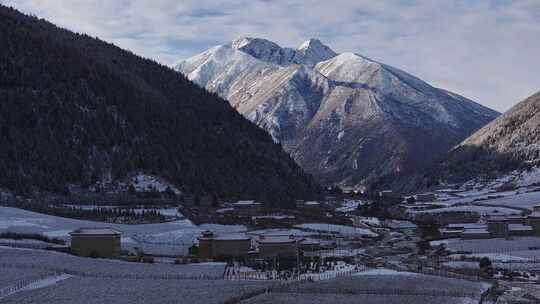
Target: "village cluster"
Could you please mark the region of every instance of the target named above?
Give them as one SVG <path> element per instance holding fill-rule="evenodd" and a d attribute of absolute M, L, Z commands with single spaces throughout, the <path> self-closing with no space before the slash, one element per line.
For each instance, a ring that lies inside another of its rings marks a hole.
<path fill-rule="evenodd" d="M 34 280 L 51 280 L 73 281 L 73 277 L 106 277 L 110 279 L 167 280 L 221 280 L 229 282 L 261 282 L 256 287 L 241 292 L 267 294 L 268 299 L 281 298 L 274 284 L 322 284 L 326 281 L 365 279 L 368 275 L 372 280 L 402 275 L 404 281 L 433 278 L 478 284 L 475 290 L 455 290 L 448 294 L 438 289 L 406 291 L 403 287 L 341 290 L 334 293 L 379 294 L 382 298 L 380 303 L 391 303 L 390 298 L 400 295 L 421 298 L 426 296 L 467 299 L 471 304 L 489 300 L 493 303 L 515 303 L 538 296 L 540 277 L 540 193 L 534 185 L 512 188 L 490 185 L 474 188 L 463 186 L 403 197 L 389 191 L 381 191 L 376 199 L 366 198 L 353 192 L 338 196 L 330 195 L 319 201 L 297 201 L 294 208 L 284 209 L 270 208 L 254 200 L 214 203 L 202 201 L 196 206 L 190 202 L 177 206 L 151 207 L 154 212 L 163 212 L 166 216 L 162 223 L 133 225 L 71 219 L 42 214 L 11 207 L 2 207 L 0 222 L 0 264 L 9 269 L 19 268 L 23 272 L 40 270 L 40 275 L 23 276 L 17 288 L 12 285 L 0 286 L 0 297 L 23 290 Z M 95 261 L 96 266 L 81 269 L 79 261 L 69 267 L 38 265 L 38 261 L 47 261 L 50 253 L 81 257 L 82 261 Z M 98 264 L 111 259 L 130 265 L 150 267 L 152 275 L 132 274 L 122 268 L 122 275 L 111 270 L 95 272 L 88 269 L 106 269 Z M 10 263 L 14 250 L 26 250 L 36 254 L 32 259 Z M 211 264 L 214 268 L 211 276 L 204 272 Z M 329 293 L 323 287 L 315 293 Z M 245 296 L 230 294 L 231 298 Z M 191 266 L 189 275 L 184 270 Z"/>

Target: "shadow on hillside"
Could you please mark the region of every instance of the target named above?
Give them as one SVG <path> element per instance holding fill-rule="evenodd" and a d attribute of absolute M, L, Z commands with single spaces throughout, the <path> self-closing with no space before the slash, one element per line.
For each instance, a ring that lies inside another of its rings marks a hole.
<path fill-rule="evenodd" d="M 392 189 L 399 192 L 406 193 L 410 193 L 428 190 L 440 185 L 441 182 L 452 184 L 465 182 L 474 178 L 494 179 L 501 175 L 517 169 L 526 169 L 539 164 L 528 162 L 523 156 L 506 153 L 501 153 L 492 149 L 487 149 L 483 147 L 473 146 L 460 146 L 438 159 L 415 171 L 404 172 L 400 174 L 393 174 L 384 176 L 371 182 L 367 187 L 372 191 L 376 191 L 384 189 Z"/>

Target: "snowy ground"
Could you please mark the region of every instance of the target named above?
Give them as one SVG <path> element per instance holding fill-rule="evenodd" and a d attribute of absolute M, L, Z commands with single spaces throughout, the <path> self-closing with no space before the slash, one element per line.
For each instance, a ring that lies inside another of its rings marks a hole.
<path fill-rule="evenodd" d="M 359 200 L 346 200 L 342 203 L 341 207 L 336 208 L 336 211 L 339 212 L 345 213 L 350 212 L 352 212 L 358 209 L 358 206 L 363 205 L 363 202 Z"/>
<path fill-rule="evenodd" d="M 409 211 L 409 213 L 414 214 L 430 213 L 433 214 L 437 213 L 454 212 L 475 212 L 481 215 L 496 213 L 503 215 L 517 215 L 521 214 L 521 211 L 514 209 L 507 208 L 501 207 L 479 206 L 473 205 L 468 205 L 464 206 L 456 206 L 441 208 L 427 210 L 421 211 Z"/>
<path fill-rule="evenodd" d="M 117 224 L 71 219 L 53 216 L 37 213 L 15 208 L 4 207 L 0 207 L 0 232 L 5 231 L 32 233 L 40 233 L 52 237 L 68 239 L 69 232 L 81 227 L 110 227 L 118 230 L 122 232 L 122 246 L 125 248 L 138 247 L 149 250 L 153 253 L 174 254 L 186 254 L 188 249 L 196 240 L 201 231 L 207 230 L 211 230 L 222 233 L 237 232 L 241 232 L 246 231 L 246 227 L 241 225 L 231 226 L 212 224 L 204 224 L 200 226 L 196 226 L 188 220 L 181 220 L 164 223 L 135 225 Z"/>
<path fill-rule="evenodd" d="M 437 245 L 442 243 L 446 244 L 447 249 L 456 252 L 466 252 L 465 256 L 476 257 L 487 257 L 494 261 L 523 261 L 540 260 L 540 238 L 536 237 L 516 237 L 512 239 L 495 238 L 491 239 L 468 240 L 456 239 L 450 239 L 442 241 L 432 242 L 432 245 Z"/>
<path fill-rule="evenodd" d="M 147 264 L 125 262 L 116 260 L 82 258 L 62 253 L 49 251 L 0 247 L 0 289 L 24 282 L 22 289 L 2 299 L 2 303 L 76 303 L 136 303 L 223 303 L 228 299 L 268 286 L 268 282 L 236 281 L 223 281 L 222 277 L 225 263 L 206 263 L 187 265 Z"/>
<path fill-rule="evenodd" d="M 369 229 L 359 228 L 350 226 L 338 225 L 322 223 L 304 223 L 306 224 L 295 225 L 296 228 L 303 229 L 320 232 L 327 232 L 338 233 L 344 236 L 366 236 L 375 237 L 378 235 Z"/>
<path fill-rule="evenodd" d="M 479 302 L 480 295 L 489 288 L 490 284 L 482 282 L 476 282 L 404 272 L 398 272 L 386 269 L 373 269 L 348 277 L 342 277 L 334 280 L 322 281 L 307 284 L 286 286 L 279 290 L 261 295 L 251 299 L 244 303 L 289 303 L 293 304 L 306 303 L 330 303 L 351 304 L 355 303 L 380 304 L 417 304 L 431 303 L 446 304 L 475 304 Z"/>

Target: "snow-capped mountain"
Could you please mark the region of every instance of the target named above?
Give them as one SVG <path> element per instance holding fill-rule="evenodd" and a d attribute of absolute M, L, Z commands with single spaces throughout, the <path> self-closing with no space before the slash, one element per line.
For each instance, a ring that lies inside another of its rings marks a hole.
<path fill-rule="evenodd" d="M 239 38 L 229 43 L 212 48 L 200 54 L 180 62 L 175 68 L 196 83 L 224 97 L 243 115 L 270 133 L 274 140 L 280 142 L 301 166 L 325 184 L 337 184 L 358 185 L 390 175 L 414 171 L 439 156 L 496 117 L 498 113 L 458 95 L 436 88 L 405 72 L 354 53 L 337 54 L 318 40 L 311 39 L 303 43 L 297 49 L 283 48 L 271 41 L 257 38 Z"/>

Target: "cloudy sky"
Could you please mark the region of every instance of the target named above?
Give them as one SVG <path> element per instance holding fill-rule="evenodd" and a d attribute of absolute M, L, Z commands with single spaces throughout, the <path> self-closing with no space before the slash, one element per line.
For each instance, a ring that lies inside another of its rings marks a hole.
<path fill-rule="evenodd" d="M 112 42 L 136 53 L 169 65 L 218 44 L 226 42 L 240 36 L 264 37 L 284 46 L 296 47 L 309 38 L 317 37 L 338 52 L 352 51 L 405 70 L 436 86 L 456 92 L 502 112 L 540 88 L 540 0 L 446 1 L 431 0 L 421 1 L 408 0 L 384 1 L 362 0 L 218 0 L 0 0 L 0 2 L 49 20 L 58 25 Z"/>

